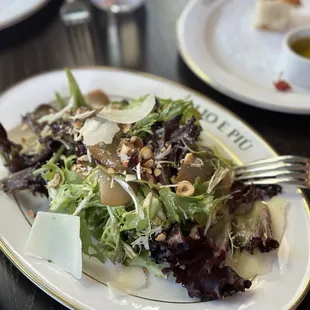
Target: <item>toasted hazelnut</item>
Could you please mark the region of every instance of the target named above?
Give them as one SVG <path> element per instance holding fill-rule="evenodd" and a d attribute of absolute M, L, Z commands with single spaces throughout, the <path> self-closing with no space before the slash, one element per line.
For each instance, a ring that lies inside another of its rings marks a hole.
<path fill-rule="evenodd" d="M 107 172 L 110 174 L 114 174 L 115 172 L 116 171 L 112 168 L 108 168 Z"/>
<path fill-rule="evenodd" d="M 155 239 L 155 240 L 160 242 L 161 241 L 165 241 L 166 240 L 167 234 L 166 232 L 163 232 L 159 234 Z"/>
<path fill-rule="evenodd" d="M 135 148 L 140 149 L 143 147 L 143 142 L 141 138 L 136 136 L 132 136 L 130 139 L 130 141 L 133 145 Z"/>
<path fill-rule="evenodd" d="M 124 143 L 121 148 L 120 153 L 123 154 L 128 155 L 131 151 L 132 150 L 129 145 Z"/>
<path fill-rule="evenodd" d="M 53 187 L 55 188 L 59 186 L 61 182 L 61 177 L 60 173 L 56 173 L 53 178 L 48 184 L 49 187 Z"/>
<path fill-rule="evenodd" d="M 186 181 L 181 181 L 183 182 L 179 182 L 177 187 L 176 189 L 176 193 L 181 196 L 185 196 L 187 197 L 193 195 L 195 190 L 193 185 L 190 182 Z"/>
<path fill-rule="evenodd" d="M 155 184 L 155 179 L 153 175 L 151 174 L 147 174 L 144 176 L 147 181 L 153 184 Z"/>
<path fill-rule="evenodd" d="M 154 175 L 157 177 L 161 175 L 161 169 L 157 168 L 154 170 Z"/>
<path fill-rule="evenodd" d="M 191 153 L 187 153 L 184 158 L 183 162 L 184 164 L 189 165 L 193 163 L 194 159 L 194 155 Z"/>
<path fill-rule="evenodd" d="M 128 138 L 124 138 L 120 140 L 119 147 L 121 147 L 125 144 L 126 145 L 130 144 L 130 139 Z"/>
<path fill-rule="evenodd" d="M 127 169 L 129 165 L 129 160 L 123 160 L 121 163 L 123 167 Z"/>
<path fill-rule="evenodd" d="M 145 172 L 148 174 L 152 174 L 152 169 L 150 168 L 145 168 Z"/>
<path fill-rule="evenodd" d="M 100 89 L 96 89 L 87 93 L 86 97 L 88 102 L 93 102 L 97 103 L 98 107 L 98 108 L 103 106 L 101 105 L 105 105 L 109 104 L 110 101 L 108 96 L 101 90 Z"/>
<path fill-rule="evenodd" d="M 154 164 L 154 159 L 150 159 L 148 160 L 144 163 L 143 164 L 144 167 L 148 168 L 152 168 Z"/>
<path fill-rule="evenodd" d="M 141 150 L 139 154 L 142 159 L 147 160 L 152 158 L 153 154 L 153 153 L 150 147 L 148 146 L 144 146 Z"/>

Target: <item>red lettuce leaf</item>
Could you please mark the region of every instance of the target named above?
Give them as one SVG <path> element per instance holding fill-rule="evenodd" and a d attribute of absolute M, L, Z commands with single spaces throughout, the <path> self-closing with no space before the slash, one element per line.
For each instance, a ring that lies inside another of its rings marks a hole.
<path fill-rule="evenodd" d="M 166 274 L 170 272 L 174 275 L 177 283 L 181 283 L 188 291 L 190 297 L 196 297 L 202 300 L 210 300 L 219 299 L 237 292 L 243 292 L 251 286 L 251 281 L 242 279 L 233 269 L 224 265 L 226 257 L 226 251 L 221 251 L 204 236 L 203 229 L 196 227 L 194 231 L 192 230 L 189 236 L 185 237 L 179 225 L 175 225 L 169 232 L 165 241 L 159 242 L 154 242 L 151 246 L 151 258 L 157 263 L 168 263 L 170 266 L 162 271 Z"/>

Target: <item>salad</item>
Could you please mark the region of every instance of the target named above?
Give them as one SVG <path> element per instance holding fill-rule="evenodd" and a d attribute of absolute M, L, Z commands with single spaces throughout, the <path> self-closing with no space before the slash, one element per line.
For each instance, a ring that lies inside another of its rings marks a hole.
<path fill-rule="evenodd" d="M 0 188 L 11 195 L 23 190 L 47 196 L 50 204 L 49 212 L 78 216 L 80 220 L 80 235 L 83 253 L 104 262 L 120 263 L 129 266 L 139 266 L 158 277 L 175 276 L 175 281 L 186 288 L 190 297 L 206 300 L 220 299 L 238 292 L 243 292 L 251 287 L 251 279 L 242 279 L 226 261 L 234 253 L 247 252 L 252 254 L 268 252 L 279 248 L 279 240 L 274 239 L 270 212 L 263 198 L 275 196 L 282 191 L 280 186 L 246 186 L 240 182 L 233 182 L 233 163 L 219 154 L 218 150 L 207 147 L 201 141 L 200 114 L 189 98 L 177 100 L 159 98 L 150 94 L 134 100 L 112 101 L 102 90 L 95 90 L 83 96 L 71 72 L 67 70 L 70 93 L 70 100 L 63 98 L 57 93 L 57 103 L 39 105 L 33 112 L 23 115 L 21 128 L 26 133 L 20 145 L 10 140 L 6 131 L 0 123 L 0 153 L 11 174 L 0 182 Z"/>

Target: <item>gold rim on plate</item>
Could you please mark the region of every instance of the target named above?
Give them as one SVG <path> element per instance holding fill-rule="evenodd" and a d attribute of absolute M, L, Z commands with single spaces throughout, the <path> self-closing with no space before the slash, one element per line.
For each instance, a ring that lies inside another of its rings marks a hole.
<path fill-rule="evenodd" d="M 244 121 L 232 112 L 213 100 L 193 89 L 162 77 L 157 76 L 149 73 L 137 71 L 105 66 L 83 66 L 81 67 L 74 67 L 71 69 L 80 69 L 85 70 L 89 69 L 94 70 L 104 70 L 118 72 L 124 72 L 160 81 L 184 89 L 209 102 L 214 105 L 240 122 L 245 126 L 250 129 L 269 150 L 275 157 L 279 154 L 263 139 L 259 133 Z M 64 305 L 73 309 L 80 310 L 85 310 L 82 308 L 78 307 L 70 301 L 66 299 L 48 286 L 28 270 L 27 269 L 8 246 L 4 242 L 0 237 L 0 248 L 2 251 L 17 268 L 30 280 L 49 295 Z M 286 310 L 295 310 L 300 304 L 310 289 L 310 277 L 306 284 L 301 291 L 301 292 L 291 305 Z M 310 204 L 302 190 L 298 189 L 298 192 L 302 197 L 307 214 L 310 220 L 310 210 L 309 208 Z M 6 91 L 2 93 L 1 97 L 13 88 L 17 87 L 24 82 L 24 80 L 17 83 L 12 86 Z M 64 70 L 52 70 L 41 74 L 32 76 L 27 79 L 30 79 L 35 76 L 39 76 L 53 72 L 61 72 Z M 230 151 L 229 153 L 239 160 L 237 156 Z"/>

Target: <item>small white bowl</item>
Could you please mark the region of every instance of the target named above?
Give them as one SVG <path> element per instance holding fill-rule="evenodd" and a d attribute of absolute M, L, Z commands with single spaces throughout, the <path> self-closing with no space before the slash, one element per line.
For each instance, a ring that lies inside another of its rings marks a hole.
<path fill-rule="evenodd" d="M 301 28 L 295 29 L 288 33 L 285 38 L 283 43 L 282 50 L 278 65 L 276 71 L 279 76 L 281 80 L 285 80 L 295 86 L 306 89 L 310 89 L 310 60 L 298 54 L 291 48 L 291 44 L 298 39 L 308 37 L 306 38 L 310 38 L 310 27 L 305 28 Z"/>

